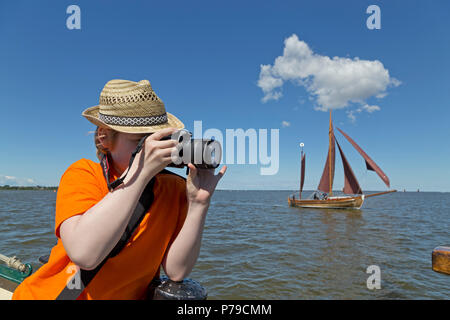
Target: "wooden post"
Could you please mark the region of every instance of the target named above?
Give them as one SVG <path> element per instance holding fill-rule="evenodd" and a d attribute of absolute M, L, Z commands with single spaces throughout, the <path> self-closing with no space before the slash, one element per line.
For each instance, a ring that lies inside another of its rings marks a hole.
<path fill-rule="evenodd" d="M 446 246 L 439 246 L 434 249 L 432 253 L 432 267 L 433 271 L 450 275 L 450 247 Z"/>

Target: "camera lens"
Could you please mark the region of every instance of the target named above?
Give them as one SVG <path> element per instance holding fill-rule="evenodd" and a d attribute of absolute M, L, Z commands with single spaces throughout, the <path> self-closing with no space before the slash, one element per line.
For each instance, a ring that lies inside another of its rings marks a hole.
<path fill-rule="evenodd" d="M 221 160 L 222 151 L 220 143 L 214 140 L 208 140 L 210 141 L 205 141 L 203 153 L 203 161 L 206 166 L 206 168 L 216 168 L 218 167 Z"/>

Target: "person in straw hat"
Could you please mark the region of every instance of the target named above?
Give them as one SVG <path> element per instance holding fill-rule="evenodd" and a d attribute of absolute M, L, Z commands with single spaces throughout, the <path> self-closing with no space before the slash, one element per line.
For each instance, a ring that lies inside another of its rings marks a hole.
<path fill-rule="evenodd" d="M 87 109 L 81 114 L 97 127 L 94 138 L 100 163 L 82 159 L 72 164 L 64 173 L 59 184 L 56 202 L 55 233 L 58 239 L 46 263 L 18 286 L 13 295 L 13 299 L 127 299 L 145 299 L 151 280 L 158 276 L 161 265 L 167 276 L 174 281 L 180 281 L 191 272 L 199 254 L 203 228 L 211 197 L 218 182 L 227 169 L 224 165 L 217 175 L 213 169 L 198 169 L 192 164 L 188 164 L 190 171 L 187 179 L 163 170 L 171 162 L 171 154 L 179 141 L 161 139 L 184 127 L 180 120 L 165 110 L 164 104 L 156 94 L 147 80 L 136 82 L 124 80 L 110 80 L 104 87 L 100 95 L 99 105 Z M 138 224 L 121 250 L 110 256 L 126 229 L 142 195 L 146 194 L 151 181 L 153 190 L 153 200 L 150 207 Z M 86 274 L 94 274 L 84 287 Z"/>

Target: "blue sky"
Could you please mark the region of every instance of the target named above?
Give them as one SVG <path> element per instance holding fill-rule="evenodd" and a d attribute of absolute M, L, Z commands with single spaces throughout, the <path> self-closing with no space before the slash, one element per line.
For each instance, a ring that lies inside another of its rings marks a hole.
<path fill-rule="evenodd" d="M 319 181 L 328 148 L 328 113 L 319 110 L 318 98 L 300 82 L 285 80 L 278 100 L 261 101 L 265 95 L 258 83 L 262 65 L 274 65 L 276 58 L 282 56 L 286 40 L 294 34 L 318 56 L 378 61 L 400 85 L 387 87 L 382 97 L 370 96 L 363 103 L 378 108 L 375 112 L 358 111 L 363 104 L 349 103 L 347 107 L 333 111 L 334 124 L 348 134 L 371 156 L 390 178 L 392 187 L 401 190 L 450 191 L 449 105 L 450 101 L 450 23 L 448 16 L 450 5 L 449 1 L 226 1 L 64 1 L 3 1 L 0 5 L 0 85 L 2 124 L 0 128 L 0 184 L 21 184 L 58 185 L 60 177 L 70 164 L 81 158 L 96 160 L 92 133 L 94 126 L 80 115 L 84 109 L 97 104 L 101 88 L 110 79 L 149 80 L 169 112 L 178 116 L 191 131 L 195 120 L 203 120 L 203 128 L 232 129 L 279 129 L 279 172 L 273 176 L 260 176 L 260 165 L 232 165 L 218 187 L 224 189 L 297 189 L 299 177 L 299 142 L 305 143 L 307 158 L 306 189 L 315 189 Z M 362 158 L 341 135 L 336 136 L 364 190 L 385 190 L 385 186 L 373 172 L 367 172 Z M 381 30 L 368 30 L 366 7 L 375 3 L 381 8 Z M 76 3 L 81 9 L 81 30 L 68 30 L 66 7 Z M 342 165 L 339 158 L 336 164 L 335 190 L 343 187 Z"/>

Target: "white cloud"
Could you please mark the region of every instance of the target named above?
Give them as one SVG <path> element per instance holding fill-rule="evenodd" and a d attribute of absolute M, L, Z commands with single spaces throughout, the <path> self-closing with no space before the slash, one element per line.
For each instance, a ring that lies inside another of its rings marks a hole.
<path fill-rule="evenodd" d="M 371 113 L 375 111 L 379 111 L 381 107 L 374 105 L 371 106 L 366 104 L 362 106 L 362 110 L 363 109 L 369 113 Z"/>
<path fill-rule="evenodd" d="M 12 176 L 4 175 L 0 175 L 0 185 L 20 186 L 32 186 L 36 185 L 36 183 L 33 179 L 29 178 L 19 178 Z"/>
<path fill-rule="evenodd" d="M 380 107 L 376 105 L 372 105 L 364 104 L 364 105 L 360 107 L 355 110 L 351 110 L 346 112 L 348 117 L 353 123 L 356 122 L 356 118 L 355 113 L 361 113 L 363 110 L 369 113 L 371 113 L 375 111 L 379 111 L 380 109 Z"/>
<path fill-rule="evenodd" d="M 354 111 L 347 111 L 347 115 L 351 122 L 354 123 L 356 120 L 356 116 L 354 115 Z"/>
<path fill-rule="evenodd" d="M 289 127 L 290 126 L 290 122 L 286 121 L 282 121 L 282 127 Z"/>
<path fill-rule="evenodd" d="M 346 108 L 352 103 L 359 104 L 366 111 L 371 112 L 381 109 L 377 106 L 368 106 L 365 100 L 371 97 L 385 98 L 387 88 L 391 86 L 398 86 L 402 82 L 389 76 L 389 72 L 379 60 L 362 60 L 358 58 L 336 57 L 332 58 L 314 53 L 304 41 L 300 41 L 295 34 L 284 40 L 285 45 L 282 56 L 278 56 L 272 65 L 261 65 L 258 86 L 263 90 L 264 96 L 262 101 L 277 100 L 282 97 L 281 89 L 286 81 L 305 87 L 310 95 L 309 99 L 314 101 L 316 110 L 326 111 L 330 109 Z"/>
<path fill-rule="evenodd" d="M 267 102 L 269 100 L 277 100 L 282 97 L 282 93 L 280 92 L 269 92 L 263 97 L 262 101 L 265 102 Z"/>

